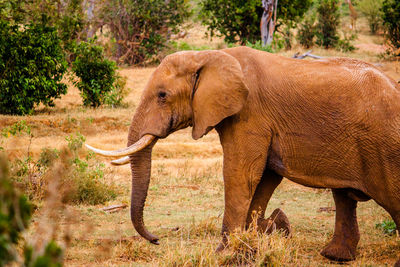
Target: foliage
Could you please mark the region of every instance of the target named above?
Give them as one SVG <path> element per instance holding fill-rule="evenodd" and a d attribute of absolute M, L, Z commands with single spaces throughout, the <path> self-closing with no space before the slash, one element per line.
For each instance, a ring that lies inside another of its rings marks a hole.
<path fill-rule="evenodd" d="M 99 24 L 108 26 L 117 46 L 115 55 L 119 63 L 134 64 L 144 63 L 153 59 L 153 55 L 157 54 L 165 45 L 167 39 L 171 32 L 177 32 L 178 28 L 190 14 L 188 0 L 171 0 L 167 1 L 163 0 L 111 0 L 102 2 L 102 6 L 98 16 Z"/>
<path fill-rule="evenodd" d="M 126 81 L 119 76 L 117 72 L 117 67 L 115 62 L 105 58 L 102 47 L 94 44 L 94 42 L 81 42 L 77 49 L 77 56 L 71 67 L 79 80 L 75 82 L 75 84 L 81 92 L 84 105 L 87 106 L 97 107 L 105 103 L 109 105 L 121 105 L 124 95 L 126 95 L 125 85 Z"/>
<path fill-rule="evenodd" d="M 63 201 L 78 204 L 82 203 L 95 205 L 96 204 L 103 203 L 116 197 L 115 188 L 104 182 L 104 164 L 96 162 L 93 153 L 89 153 L 84 159 L 80 158 L 79 153 L 86 139 L 79 132 L 74 135 L 70 135 L 65 138 L 67 142 L 68 149 L 60 152 L 56 149 L 46 147 L 42 149 L 38 159 L 34 160 L 29 153 L 26 158 L 20 159 L 16 159 L 11 165 L 10 172 L 10 176 L 15 185 L 21 189 L 27 196 L 30 201 L 42 201 L 46 195 L 47 187 L 53 175 L 52 168 L 57 160 L 64 165 L 63 169 L 64 175 L 60 179 L 64 191 Z M 1 136 L 6 138 L 12 135 L 16 135 L 29 134 L 30 138 L 33 138 L 30 126 L 24 121 L 20 121 L 10 126 L 3 128 L 1 132 Z"/>
<path fill-rule="evenodd" d="M 211 36 L 223 36 L 226 42 L 231 43 L 239 42 L 244 45 L 247 42 L 253 43 L 260 39 L 260 22 L 263 12 L 262 1 L 256 0 L 245 1 L 241 0 L 201 0 L 200 5 L 201 9 L 200 16 L 203 24 L 207 26 Z M 294 1 L 286 0 L 279 1 L 277 12 L 277 29 L 282 24 L 286 25 L 290 28 L 301 18 L 311 5 L 312 0 L 298 0 Z"/>
<path fill-rule="evenodd" d="M 285 25 L 289 28 L 294 28 L 298 22 L 303 18 L 305 14 L 313 4 L 313 0 L 294 0 L 296 1 L 288 0 L 278 0 L 277 19 L 277 23 L 276 27 L 279 28 L 280 25 Z"/>
<path fill-rule="evenodd" d="M 19 242 L 21 233 L 27 228 L 32 214 L 33 206 L 30 204 L 25 196 L 17 192 L 12 183 L 9 177 L 7 163 L 2 157 L 0 160 L 0 266 L 3 266 L 18 259 L 18 252 L 15 247 Z M 24 262 L 25 266 L 41 266 L 45 267 L 50 266 L 62 266 L 61 264 L 63 260 L 63 250 L 53 240 L 46 244 L 45 250 L 41 252 L 24 242 Z"/>
<path fill-rule="evenodd" d="M 367 18 L 371 33 L 374 34 L 376 33 L 382 23 L 382 9 L 381 11 L 383 0 L 362 0 L 358 2 L 358 7 L 359 9 L 366 17 Z"/>
<path fill-rule="evenodd" d="M 3 266 L 9 262 L 16 259 L 17 253 L 14 247 L 18 242 L 21 233 L 28 225 L 32 212 L 32 207 L 25 196 L 18 194 L 14 188 L 8 176 L 8 168 L 3 157 L 0 161 L 0 265 Z"/>
<path fill-rule="evenodd" d="M 400 22 L 399 24 L 400 18 L 400 1 L 394 0 L 385 0 L 383 1 L 382 10 L 383 13 L 382 17 L 386 30 L 386 32 L 392 46 L 393 50 L 397 50 L 396 54 L 400 55 Z"/>
<path fill-rule="evenodd" d="M 63 52 L 60 45 L 60 40 L 54 27 L 47 26 L 45 20 L 35 24 L 30 24 L 25 26 L 13 25 L 5 21 L 0 21 L 0 113 L 21 115 L 26 114 L 31 114 L 35 106 L 40 103 L 50 106 L 54 106 L 53 99 L 61 96 L 66 93 L 66 85 L 61 82 L 63 75 L 67 70 Z"/>
<path fill-rule="evenodd" d="M 86 36 L 89 31 L 89 22 L 86 17 L 84 10 L 89 1 L 81 0 L 20 0 L 18 1 L 14 0 L 10 1 L 0 0 L 0 19 L 9 21 L 13 24 L 29 24 L 33 22 L 42 20 L 43 16 L 46 16 L 47 22 L 48 25 L 56 28 L 59 37 L 61 41 L 61 45 L 66 55 L 67 60 L 70 64 L 74 57 L 75 42 L 86 38 Z"/>
<path fill-rule="evenodd" d="M 25 120 L 23 120 L 16 122 L 16 123 L 2 129 L 1 134 L 4 137 L 8 137 L 11 135 L 13 136 L 26 134 L 31 135 L 31 127 L 27 124 Z"/>
<path fill-rule="evenodd" d="M 251 48 L 266 52 L 273 53 L 276 51 L 273 49 L 272 50 L 272 46 L 263 46 L 262 41 L 260 40 L 258 41 L 257 41 L 253 44 L 249 42 L 246 43 L 246 46 Z"/>
<path fill-rule="evenodd" d="M 381 223 L 377 223 L 375 226 L 376 228 L 381 229 L 382 229 L 385 234 L 391 235 L 395 234 L 396 230 L 396 225 L 394 221 L 390 220 L 386 220 Z"/>
<path fill-rule="evenodd" d="M 26 15 L 27 0 L 0 0 L 0 20 L 3 21 L 8 21 L 12 23 L 19 23 L 23 21 Z"/>
<path fill-rule="evenodd" d="M 336 46 L 338 42 L 339 38 L 337 29 L 339 25 L 340 21 L 340 17 L 338 0 L 322 0 L 317 8 L 318 16 L 316 28 L 316 35 L 317 39 L 316 42 L 319 46 L 323 46 L 325 48 L 332 48 Z"/>
<path fill-rule="evenodd" d="M 356 35 L 354 34 L 349 34 L 343 33 L 344 35 L 343 39 L 339 39 L 336 45 L 336 49 L 343 52 L 350 52 L 355 50 L 356 48 L 352 45 L 351 41 L 355 40 L 356 39 Z"/>
<path fill-rule="evenodd" d="M 306 15 L 302 22 L 299 24 L 297 38 L 299 42 L 303 47 L 308 48 L 312 47 L 314 43 L 315 31 L 315 24 L 316 16 L 315 12 L 311 9 L 306 13 Z"/>
<path fill-rule="evenodd" d="M 130 90 L 126 86 L 127 78 L 125 77 L 120 76 L 116 73 L 116 79 L 114 84 L 109 92 L 105 96 L 104 100 L 104 104 L 108 106 L 113 108 L 118 107 L 124 107 L 128 105 L 122 101 L 124 100 L 124 99 L 128 94 Z"/>
<path fill-rule="evenodd" d="M 83 0 L 70 0 L 66 2 L 65 7 L 60 10 L 58 15 L 59 17 L 55 23 L 59 32 L 60 39 L 62 40 L 63 46 L 64 51 L 66 52 L 67 60 L 71 64 L 76 56 L 76 42 L 82 40 L 86 40 L 89 26 L 83 11 Z"/>
<path fill-rule="evenodd" d="M 183 41 L 178 42 L 176 41 L 170 41 L 169 44 L 170 49 L 175 52 L 180 51 L 195 50 L 193 51 L 211 50 L 211 47 L 210 47 L 206 45 L 201 46 L 197 46 L 191 45 Z"/>
<path fill-rule="evenodd" d="M 26 246 L 24 251 L 25 265 L 25 266 L 40 267 L 60 267 L 62 266 L 63 258 L 63 251 L 57 244 L 54 240 L 51 240 L 46 246 L 44 250 L 44 254 L 34 257 L 34 250 L 32 246 Z"/>
<path fill-rule="evenodd" d="M 84 160 L 81 160 L 78 155 L 79 150 L 81 149 L 85 139 L 80 133 L 76 133 L 76 135 L 71 135 L 65 138 L 68 142 L 68 146 L 73 155 L 70 161 L 70 173 L 64 182 L 65 184 L 70 186 L 71 193 L 66 197 L 66 201 L 78 204 L 84 203 L 94 205 L 102 203 L 115 198 L 116 194 L 114 188 L 104 183 L 104 164 L 93 160 L 94 158 L 94 153 L 89 153 Z"/>

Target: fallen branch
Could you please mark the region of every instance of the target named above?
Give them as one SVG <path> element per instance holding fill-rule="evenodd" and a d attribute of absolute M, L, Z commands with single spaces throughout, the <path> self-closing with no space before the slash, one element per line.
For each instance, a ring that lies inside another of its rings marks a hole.
<path fill-rule="evenodd" d="M 125 204 L 121 204 L 119 205 L 114 205 L 107 207 L 102 208 L 101 210 L 106 212 L 111 213 L 116 212 L 127 207 L 127 205 Z"/>
<path fill-rule="evenodd" d="M 310 50 L 305 53 L 301 55 L 300 56 L 300 52 L 295 53 L 292 58 L 301 59 L 303 59 L 308 56 L 309 57 L 316 59 L 322 59 L 323 57 L 311 54 L 312 50 Z"/>

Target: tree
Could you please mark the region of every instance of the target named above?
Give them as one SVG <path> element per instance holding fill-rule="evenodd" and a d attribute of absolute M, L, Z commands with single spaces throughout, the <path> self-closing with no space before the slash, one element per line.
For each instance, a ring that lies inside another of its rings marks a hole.
<path fill-rule="evenodd" d="M 325 48 L 332 48 L 336 46 L 339 40 L 338 31 L 337 29 L 339 25 L 340 21 L 339 5 L 338 0 L 322 0 L 317 8 L 317 12 L 318 16 L 316 28 L 316 35 L 317 39 L 316 43 L 321 46 Z"/>
<path fill-rule="evenodd" d="M 244 45 L 247 42 L 255 43 L 260 37 L 260 22 L 263 13 L 262 0 L 200 0 L 200 18 L 203 24 L 207 26 L 211 36 L 218 35 L 223 36 L 226 42 L 231 43 L 235 43 L 239 42 Z M 279 31 L 280 25 L 286 25 L 291 29 L 295 24 L 304 14 L 312 4 L 312 0 L 279 0 L 277 8 L 277 19 L 275 29 Z"/>
<path fill-rule="evenodd" d="M 61 95 L 66 93 L 67 86 L 61 82 L 63 76 L 67 69 L 65 58 L 60 43 L 56 28 L 48 26 L 45 19 L 37 24 L 21 25 L 12 24 L 6 21 L 0 21 L 0 113 L 7 114 L 15 114 L 20 115 L 32 113 L 34 107 L 40 103 L 51 106 L 54 105 L 53 100 Z"/>
<path fill-rule="evenodd" d="M 112 36 L 115 40 L 117 49 L 115 55 L 120 63 L 133 64 L 137 64 L 142 63 L 149 59 L 163 48 L 170 33 L 176 32 L 178 28 L 190 14 L 189 7 L 186 0 L 154 0 L 150 1 L 146 0 L 104 0 L 100 5 L 97 26 L 107 26 L 110 30 Z"/>
<path fill-rule="evenodd" d="M 270 45 L 273 39 L 273 34 L 275 29 L 276 15 L 277 4 L 277 0 L 273 1 L 274 0 L 262 0 L 262 6 L 264 11 L 261 20 L 260 24 L 261 36 L 263 46 L 268 45 Z"/>
<path fill-rule="evenodd" d="M 378 29 L 382 22 L 382 18 L 381 20 L 382 14 L 382 6 L 383 0 L 362 0 L 358 3 L 358 7 L 360 10 L 366 17 L 368 21 L 371 33 L 374 34 L 376 33 Z"/>
<path fill-rule="evenodd" d="M 10 22 L 12 24 L 21 24 L 25 25 L 35 23 L 42 20 L 43 15 L 46 17 L 46 24 L 56 28 L 61 41 L 61 45 L 66 55 L 67 60 L 70 64 L 73 61 L 75 45 L 77 41 L 86 40 L 86 36 L 89 30 L 89 23 L 85 11 L 90 3 L 84 0 L 0 0 L 0 19 Z"/>
<path fill-rule="evenodd" d="M 383 14 L 382 17 L 386 30 L 387 35 L 394 50 L 397 50 L 396 54 L 400 55 L 400 22 L 399 24 L 400 18 L 400 1 L 394 0 L 385 0 L 383 1 L 382 10 Z"/>

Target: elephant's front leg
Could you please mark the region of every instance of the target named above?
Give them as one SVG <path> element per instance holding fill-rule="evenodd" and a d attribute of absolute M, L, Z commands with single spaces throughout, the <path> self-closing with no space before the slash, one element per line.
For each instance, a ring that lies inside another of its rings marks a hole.
<path fill-rule="evenodd" d="M 358 228 L 356 212 L 357 205 L 357 201 L 349 197 L 346 189 L 332 189 L 336 207 L 335 229 L 333 238 L 323 250 L 320 254 L 332 260 L 341 261 L 345 261 L 354 260 L 356 253 L 356 249 L 360 236 Z"/>
<path fill-rule="evenodd" d="M 267 151 L 266 146 L 255 143 L 245 145 L 238 147 L 233 145 L 228 147 L 225 143 L 224 152 L 224 179 L 225 201 L 225 206 L 222 230 L 223 241 L 217 249 L 220 250 L 226 246 L 228 234 L 236 229 L 245 229 L 249 211 L 252 204 L 252 200 L 257 187 L 261 180 L 266 163 Z M 257 202 L 261 207 L 265 207 L 267 203 L 262 203 L 265 198 L 257 198 Z M 279 182 L 273 186 L 271 192 L 266 195 L 271 194 Z M 254 203 L 255 206 L 259 206 L 258 204 Z"/>

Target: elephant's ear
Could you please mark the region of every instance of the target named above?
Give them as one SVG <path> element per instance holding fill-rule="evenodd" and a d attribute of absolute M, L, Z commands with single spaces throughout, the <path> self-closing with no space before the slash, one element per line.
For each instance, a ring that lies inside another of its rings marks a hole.
<path fill-rule="evenodd" d="M 192 99 L 193 119 L 193 124 L 192 137 L 196 140 L 206 134 L 221 121 L 225 118 L 233 115 L 237 113 L 241 110 L 247 99 L 248 93 L 248 89 L 244 82 L 243 73 L 239 61 L 232 56 L 222 51 L 206 51 L 198 52 L 194 57 L 194 61 L 198 63 L 196 70 L 197 80 L 193 85 Z"/>

